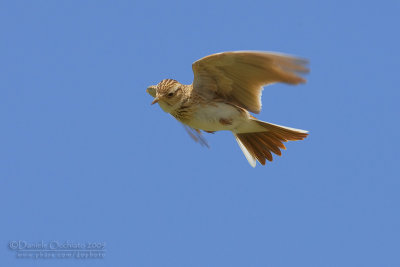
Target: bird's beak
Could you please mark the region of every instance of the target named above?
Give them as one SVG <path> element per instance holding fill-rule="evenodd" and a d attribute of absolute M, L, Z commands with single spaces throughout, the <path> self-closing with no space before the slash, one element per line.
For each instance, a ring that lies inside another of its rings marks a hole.
<path fill-rule="evenodd" d="M 159 98 L 157 97 L 155 97 L 151 104 L 152 105 L 158 102 L 159 100 Z"/>

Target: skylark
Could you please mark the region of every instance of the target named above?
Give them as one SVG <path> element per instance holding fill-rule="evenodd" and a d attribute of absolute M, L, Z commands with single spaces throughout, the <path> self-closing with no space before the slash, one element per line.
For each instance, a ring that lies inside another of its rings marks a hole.
<path fill-rule="evenodd" d="M 297 75 L 309 72 L 306 60 L 278 53 L 246 51 L 217 53 L 203 58 L 193 63 L 194 80 L 192 85 L 184 85 L 173 79 L 166 79 L 157 84 L 147 88 L 147 92 L 154 97 L 152 104 L 158 103 L 163 110 L 173 116 L 184 125 L 191 137 L 202 144 L 208 146 L 200 130 L 210 133 L 223 130 L 231 131 L 252 168 L 256 166 L 256 159 L 264 166 L 267 160 L 273 161 L 271 152 L 277 155 L 281 155 L 280 149 L 286 149 L 283 143 L 287 141 L 302 140 L 308 135 L 306 131 L 282 126 L 258 120 L 249 113 L 259 113 L 261 109 L 261 95 L 263 86 L 279 82 L 295 85 L 301 83 L 305 83 L 305 79 Z"/>

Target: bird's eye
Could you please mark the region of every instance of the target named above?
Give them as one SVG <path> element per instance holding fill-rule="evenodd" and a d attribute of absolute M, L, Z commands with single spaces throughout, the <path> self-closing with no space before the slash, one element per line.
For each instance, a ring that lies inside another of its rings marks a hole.
<path fill-rule="evenodd" d="M 169 97 L 172 97 L 174 94 L 172 91 L 170 94 L 169 92 L 167 96 Z"/>

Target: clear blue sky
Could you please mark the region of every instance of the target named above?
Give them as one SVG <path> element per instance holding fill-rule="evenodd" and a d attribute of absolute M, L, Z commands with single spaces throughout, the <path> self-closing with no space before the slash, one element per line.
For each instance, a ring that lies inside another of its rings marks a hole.
<path fill-rule="evenodd" d="M 399 13 L 399 1 L 294 1 L 1 1 L 0 6 L 0 247 L 0 266 L 11 266 L 292 266 L 400 266 L 400 244 L 399 107 Z M 230 133 L 222 132 L 206 136 L 211 146 L 209 150 L 192 141 L 181 125 L 157 106 L 150 106 L 151 97 L 145 93 L 146 87 L 165 78 L 173 78 L 187 84 L 192 82 L 191 62 L 212 53 L 233 50 L 262 50 L 283 52 L 309 58 L 311 71 L 307 85 L 296 86 L 276 85 L 264 88 L 263 110 L 258 118 L 274 123 L 309 130 L 311 135 L 305 141 L 288 143 L 284 155 L 263 167 L 251 168 Z M 61 242 L 106 242 L 106 257 L 98 260 L 54 259 L 15 259 L 15 252 L 7 248 L 12 240 L 34 242 L 57 240 Z"/>

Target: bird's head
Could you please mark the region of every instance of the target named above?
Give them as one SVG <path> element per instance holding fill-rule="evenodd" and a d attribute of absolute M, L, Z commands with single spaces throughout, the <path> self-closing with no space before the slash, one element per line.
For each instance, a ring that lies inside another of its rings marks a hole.
<path fill-rule="evenodd" d="M 154 97 L 152 104 L 158 103 L 165 112 L 169 113 L 176 109 L 180 106 L 183 95 L 183 85 L 175 80 L 171 79 L 166 79 L 155 85 L 151 86 L 147 88 L 147 92 Z"/>

